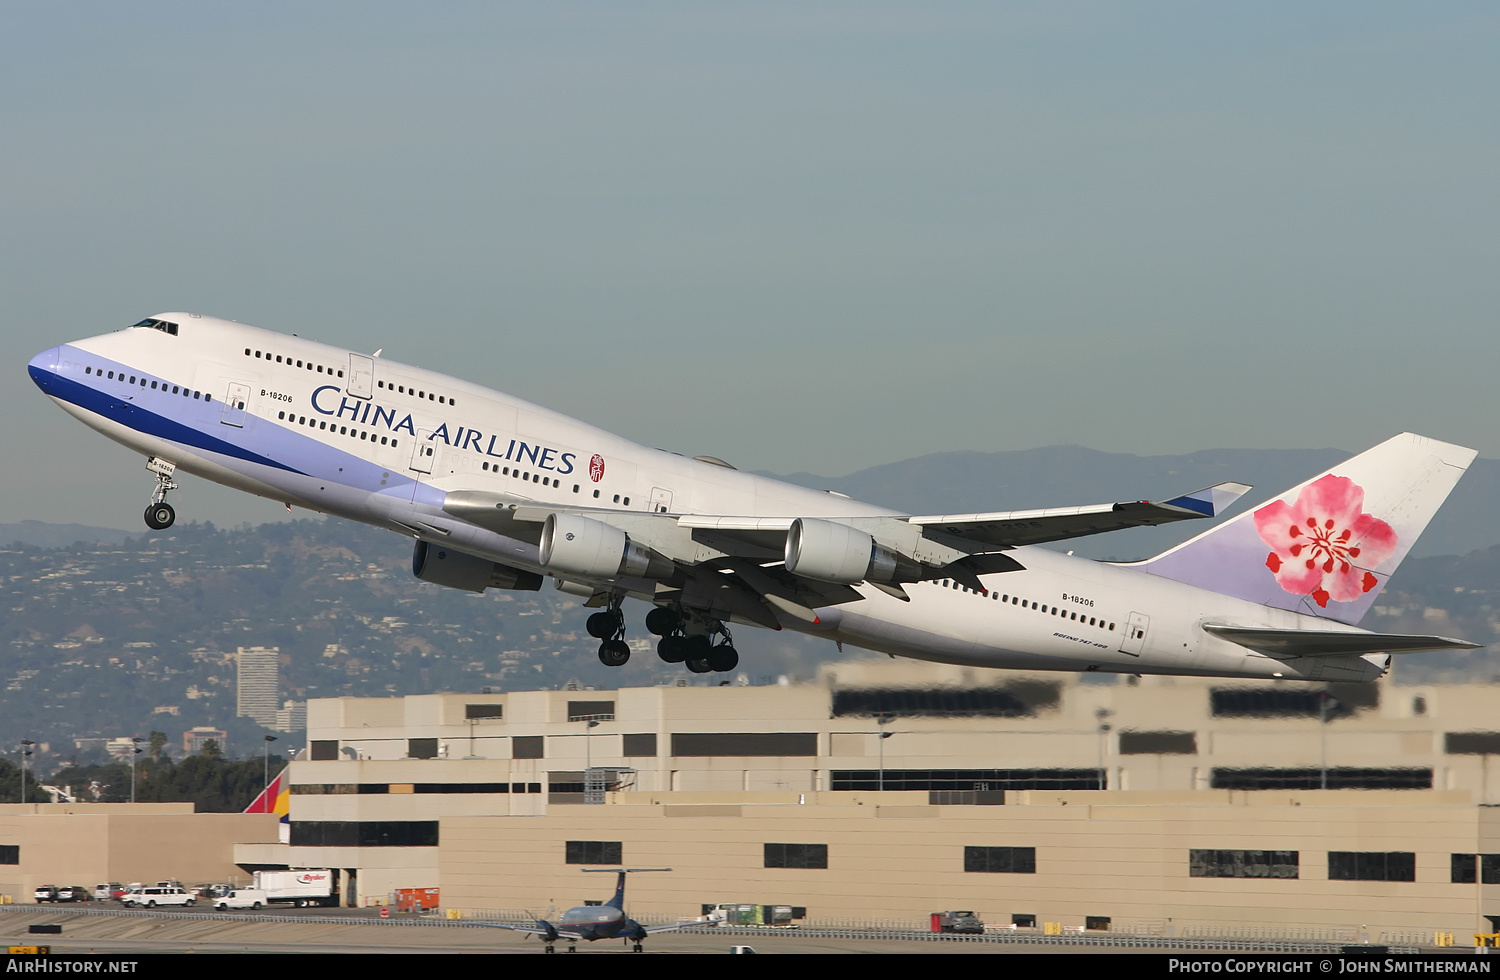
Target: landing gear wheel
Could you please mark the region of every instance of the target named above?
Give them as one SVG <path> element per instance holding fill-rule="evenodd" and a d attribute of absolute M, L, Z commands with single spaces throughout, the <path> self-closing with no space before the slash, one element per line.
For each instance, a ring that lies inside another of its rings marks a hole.
<path fill-rule="evenodd" d="M 673 664 L 683 662 L 686 658 L 686 652 L 684 648 L 686 638 L 679 636 L 664 636 L 657 644 L 658 657 L 664 662 Z"/>
<path fill-rule="evenodd" d="M 614 610 L 596 613 L 589 616 L 586 622 L 586 629 L 589 635 L 597 639 L 607 640 L 613 637 L 620 631 L 622 624 L 622 618 L 618 612 Z"/>
<path fill-rule="evenodd" d="M 164 502 L 150 504 L 146 510 L 144 516 L 146 525 L 152 530 L 163 530 L 172 526 L 175 521 L 175 510 L 171 505 Z"/>
<path fill-rule="evenodd" d="M 658 606 L 652 608 L 645 617 L 645 624 L 648 631 L 655 635 L 666 637 L 675 632 L 681 625 L 680 617 L 670 608 Z"/>
<path fill-rule="evenodd" d="M 715 669 L 711 667 L 708 660 L 695 658 L 687 660 L 685 664 L 688 670 L 694 673 L 707 673 Z"/>
<path fill-rule="evenodd" d="M 619 667 L 627 663 L 630 657 L 630 650 L 628 644 L 621 640 L 605 640 L 599 647 L 598 656 L 601 663 L 608 667 Z"/>
<path fill-rule="evenodd" d="M 739 660 L 736 650 L 732 646 L 726 644 L 713 648 L 706 659 L 708 663 L 715 672 L 728 672 L 733 670 L 738 666 Z"/>

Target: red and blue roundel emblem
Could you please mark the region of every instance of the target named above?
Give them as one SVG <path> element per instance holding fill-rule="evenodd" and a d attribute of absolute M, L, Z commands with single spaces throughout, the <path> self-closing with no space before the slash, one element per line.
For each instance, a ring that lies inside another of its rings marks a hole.
<path fill-rule="evenodd" d="M 589 474 L 592 481 L 596 483 L 602 480 L 605 470 L 605 462 L 601 455 L 596 454 L 592 456 L 589 465 Z"/>

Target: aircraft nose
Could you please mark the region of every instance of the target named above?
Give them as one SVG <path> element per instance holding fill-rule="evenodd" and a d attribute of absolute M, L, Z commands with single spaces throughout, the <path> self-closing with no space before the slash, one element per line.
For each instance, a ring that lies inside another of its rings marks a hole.
<path fill-rule="evenodd" d="M 60 347 L 55 347 L 42 352 L 32 358 L 28 365 L 28 372 L 34 383 L 45 391 L 49 389 L 49 380 L 54 377 L 59 363 Z"/>

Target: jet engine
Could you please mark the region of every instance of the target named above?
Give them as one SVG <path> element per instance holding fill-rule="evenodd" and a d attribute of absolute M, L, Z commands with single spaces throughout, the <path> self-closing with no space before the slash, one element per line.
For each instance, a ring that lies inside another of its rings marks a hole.
<path fill-rule="evenodd" d="M 413 574 L 419 579 L 447 587 L 480 593 L 489 588 L 529 591 L 540 590 L 543 580 L 541 575 L 419 540 L 415 545 L 412 564 Z"/>
<path fill-rule="evenodd" d="M 549 571 L 594 579 L 610 579 L 618 575 L 641 578 L 664 579 L 674 574 L 675 565 L 646 546 L 631 540 L 624 531 L 599 521 L 575 514 L 555 513 L 547 517 L 540 540 L 540 561 Z"/>
<path fill-rule="evenodd" d="M 790 573 L 815 580 L 839 584 L 852 584 L 866 580 L 887 583 L 920 581 L 923 577 L 923 568 L 911 559 L 876 542 L 869 534 L 844 524 L 824 520 L 803 518 L 794 520 L 787 536 L 785 547 L 785 567 Z"/>

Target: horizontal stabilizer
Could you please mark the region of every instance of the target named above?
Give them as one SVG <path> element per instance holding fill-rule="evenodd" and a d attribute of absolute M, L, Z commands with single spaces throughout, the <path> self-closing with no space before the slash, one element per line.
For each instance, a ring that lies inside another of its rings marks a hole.
<path fill-rule="evenodd" d="M 1275 657 L 1359 655 L 1377 653 L 1392 654 L 1439 650 L 1475 649 L 1482 645 L 1459 639 L 1433 635 L 1387 634 L 1359 632 L 1257 628 L 1204 624 L 1205 630 L 1245 647 Z"/>

